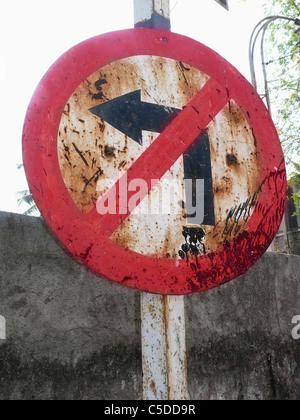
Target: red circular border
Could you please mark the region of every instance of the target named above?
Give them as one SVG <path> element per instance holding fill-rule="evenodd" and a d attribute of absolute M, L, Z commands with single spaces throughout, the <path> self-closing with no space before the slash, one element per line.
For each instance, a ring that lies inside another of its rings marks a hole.
<path fill-rule="evenodd" d="M 246 272 L 262 255 L 270 245 L 280 225 L 284 213 L 286 192 L 286 175 L 283 154 L 276 130 L 268 112 L 260 98 L 246 79 L 231 65 L 216 53 L 198 42 L 174 33 L 149 29 L 133 29 L 97 36 L 76 46 L 63 55 L 50 69 L 40 83 L 32 99 L 26 117 L 23 134 L 23 153 L 25 169 L 31 192 L 44 218 L 52 230 L 72 255 L 98 274 L 126 286 L 153 293 L 182 295 L 207 290 L 227 282 Z M 91 225 L 79 211 L 68 192 L 63 180 L 59 166 L 57 151 L 58 128 L 64 108 L 70 97 L 82 82 L 97 70 L 114 61 L 137 55 L 148 55 L 161 56 L 186 63 L 205 73 L 227 88 L 230 96 L 242 110 L 252 128 L 260 157 L 262 185 L 258 203 L 243 232 L 230 243 L 225 243 L 223 248 L 201 257 L 197 264 L 179 260 L 162 259 L 144 256 L 124 249 L 97 231 L 97 225 Z"/>

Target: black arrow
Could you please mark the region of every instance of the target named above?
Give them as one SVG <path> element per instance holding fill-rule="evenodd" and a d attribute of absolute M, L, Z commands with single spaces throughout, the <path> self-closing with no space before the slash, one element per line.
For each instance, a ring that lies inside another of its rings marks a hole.
<path fill-rule="evenodd" d="M 142 130 L 161 133 L 181 111 L 178 109 L 150 103 L 142 102 L 141 97 L 141 90 L 137 90 L 89 109 L 90 112 L 102 119 L 141 145 L 143 145 L 142 134 Z M 203 225 L 215 225 L 212 173 L 211 164 L 209 136 L 205 133 L 200 135 L 186 151 L 183 156 L 184 160 L 184 178 L 193 180 L 198 179 L 204 179 L 204 187 L 205 191 L 204 200 L 204 209 L 205 215 Z M 193 225 L 193 217 L 188 217 L 188 222 Z M 197 198 L 193 197 L 194 203 Z"/>
<path fill-rule="evenodd" d="M 102 119 L 141 145 L 143 144 L 142 137 L 142 130 L 161 133 L 168 124 L 182 111 L 178 109 L 150 103 L 142 102 L 141 97 L 141 90 L 137 90 L 89 109 L 90 112 Z"/>
<path fill-rule="evenodd" d="M 192 180 L 200 179 L 204 179 L 204 218 L 203 225 L 210 226 L 215 226 L 215 214 L 214 210 L 213 187 L 210 146 L 210 141 L 207 133 L 205 132 L 199 136 L 185 152 L 183 155 L 184 165 L 184 178 Z M 193 203 L 196 207 L 196 192 L 193 187 Z M 188 216 L 188 222 L 193 225 L 193 218 Z"/>

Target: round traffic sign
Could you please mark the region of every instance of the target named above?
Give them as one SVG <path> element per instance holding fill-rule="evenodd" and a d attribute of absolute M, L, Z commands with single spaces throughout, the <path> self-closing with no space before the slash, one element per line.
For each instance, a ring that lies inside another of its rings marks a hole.
<path fill-rule="evenodd" d="M 280 225 L 285 205 L 286 175 L 283 155 L 277 133 L 267 110 L 253 88 L 237 70 L 212 50 L 191 39 L 172 33 L 149 29 L 134 29 L 99 36 L 77 45 L 61 57 L 46 74 L 35 92 L 26 116 L 23 135 L 23 151 L 25 168 L 31 192 L 45 220 L 62 243 L 73 256 L 98 274 L 126 286 L 153 293 L 168 294 L 185 294 L 203 291 L 221 285 L 244 273 L 258 260 L 270 245 Z"/>

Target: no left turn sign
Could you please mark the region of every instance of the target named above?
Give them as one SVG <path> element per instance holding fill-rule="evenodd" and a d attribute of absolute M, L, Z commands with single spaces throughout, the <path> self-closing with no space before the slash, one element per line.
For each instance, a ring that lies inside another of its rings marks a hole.
<path fill-rule="evenodd" d="M 265 107 L 255 91 L 239 72 L 212 50 L 188 38 L 164 31 L 135 29 L 98 36 L 74 47 L 59 59 L 47 73 L 35 92 L 26 117 L 23 140 L 24 162 L 30 189 L 46 221 L 62 243 L 72 255 L 98 274 L 129 287 L 160 294 L 185 294 L 203 291 L 225 283 L 245 272 L 258 260 L 270 245 L 279 227 L 285 207 L 286 177 L 283 155 L 276 130 Z"/>

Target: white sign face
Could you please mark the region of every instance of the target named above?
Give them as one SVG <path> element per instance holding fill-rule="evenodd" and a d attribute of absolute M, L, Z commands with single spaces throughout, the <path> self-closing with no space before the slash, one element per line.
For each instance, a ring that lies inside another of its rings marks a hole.
<path fill-rule="evenodd" d="M 99 197 L 103 196 L 142 154 L 146 152 L 162 130 L 163 121 L 168 113 L 172 116 L 181 111 L 210 79 L 207 75 L 184 63 L 171 59 L 152 56 L 136 56 L 114 62 L 101 69 L 84 81 L 68 100 L 59 126 L 58 147 L 59 164 L 64 181 L 77 207 L 85 214 L 92 210 Z M 251 200 L 255 201 L 260 184 L 259 177 L 259 160 L 252 131 L 244 115 L 234 101 L 230 101 L 191 148 L 175 163 L 151 192 L 132 212 L 110 239 L 125 248 L 143 255 L 172 259 L 184 258 L 185 241 L 189 233 L 189 228 L 196 228 L 202 243 L 203 251 L 212 252 L 243 229 L 252 210 Z M 232 227 L 227 218 L 230 212 L 236 213 L 241 203 L 246 203 Z M 130 191 L 138 191 L 143 187 L 143 180 L 137 180 Z M 187 191 L 194 191 L 199 198 L 195 211 L 192 204 L 194 192 Z M 98 213 L 105 214 L 106 209 L 97 205 Z M 193 220 L 188 216 L 196 212 L 196 216 Z M 169 159 L 163 154 L 159 159 Z M 129 120 L 134 114 L 134 121 Z"/>

